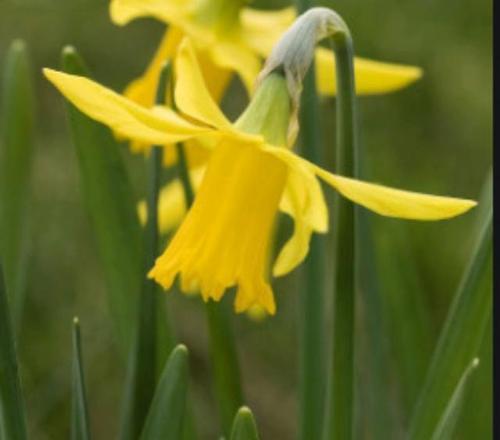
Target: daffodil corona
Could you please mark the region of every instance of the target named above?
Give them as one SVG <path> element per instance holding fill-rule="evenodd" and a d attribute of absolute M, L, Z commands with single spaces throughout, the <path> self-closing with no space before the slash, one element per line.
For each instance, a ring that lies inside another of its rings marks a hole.
<path fill-rule="evenodd" d="M 294 219 L 294 231 L 272 265 L 272 276 L 280 276 L 288 273 L 304 260 L 308 252 L 312 232 L 325 233 L 328 228 L 328 213 L 318 176 L 345 197 L 381 215 L 418 220 L 437 220 L 459 215 L 475 205 L 475 201 L 408 192 L 333 174 L 294 154 L 286 143 L 292 110 L 287 81 L 279 72 L 273 72 L 263 79 L 248 107 L 234 124 L 227 120 L 206 88 L 193 45 L 186 38 L 179 48 L 175 63 L 176 80 L 175 99 L 180 115 L 162 107 L 147 109 L 85 78 L 65 74 L 46 69 L 45 74 L 67 98 L 88 115 L 133 138 L 160 145 L 191 139 L 208 138 L 212 141 L 202 143 L 212 152 L 193 205 L 164 252 L 157 260 L 149 275 L 167 289 L 180 274 L 181 288 L 186 291 L 199 288 L 204 299 L 219 300 L 228 288 L 236 287 L 235 309 L 238 313 L 259 305 L 272 315 L 276 309 L 267 267 L 272 225 L 280 210 Z"/>

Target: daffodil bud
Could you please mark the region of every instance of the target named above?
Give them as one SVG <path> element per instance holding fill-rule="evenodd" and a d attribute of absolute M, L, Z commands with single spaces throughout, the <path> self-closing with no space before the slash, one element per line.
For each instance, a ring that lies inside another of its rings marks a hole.
<path fill-rule="evenodd" d="M 348 27 L 339 15 L 331 9 L 320 7 L 311 9 L 299 16 L 274 47 L 258 77 L 257 84 L 261 84 L 264 79 L 277 70 L 282 71 L 286 78 L 289 94 L 292 101 L 292 108 L 289 135 L 290 143 L 295 139 L 298 128 L 297 117 L 303 80 L 314 58 L 316 44 L 322 39 L 338 34 L 349 35 Z"/>

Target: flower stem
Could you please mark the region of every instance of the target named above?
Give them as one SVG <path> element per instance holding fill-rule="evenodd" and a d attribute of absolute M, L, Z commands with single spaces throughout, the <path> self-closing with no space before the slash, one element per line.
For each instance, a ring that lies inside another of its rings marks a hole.
<path fill-rule="evenodd" d="M 334 217 L 334 283 L 332 357 L 331 361 L 328 415 L 327 419 L 325 439 L 347 440 L 352 439 L 354 398 L 353 394 L 354 366 L 354 320 L 355 290 L 355 210 L 353 204 L 336 194 Z M 353 45 L 347 27 L 344 31 L 335 32 L 332 37 L 333 47 L 336 60 L 337 101 L 336 119 L 337 138 L 336 161 L 336 173 L 348 176 L 357 175 L 357 140 L 355 90 L 353 62 Z"/>
<path fill-rule="evenodd" d="M 323 240 L 315 234 L 311 238 L 309 254 L 305 262 L 303 275 L 305 284 L 300 290 L 299 351 L 299 439 L 305 440 L 316 438 L 320 438 L 322 429 L 325 393 L 325 366 L 323 337 L 324 331 L 324 288 L 326 251 Z M 308 73 L 304 79 L 302 97 L 302 104 L 300 108 L 300 136 L 303 156 L 314 163 L 320 164 L 323 158 L 319 103 L 316 87 L 314 63 L 312 63 Z M 297 0 L 297 6 L 299 13 L 303 13 L 312 6 L 311 0 Z"/>
<path fill-rule="evenodd" d="M 241 384 L 239 366 L 236 348 L 231 328 L 230 315 L 224 304 L 218 304 L 210 300 L 206 305 L 206 310 L 210 341 L 210 350 L 212 358 L 216 398 L 218 405 L 222 430 L 225 436 L 229 436 L 235 415 L 243 403 L 243 396 Z M 186 151 L 182 143 L 176 144 L 177 152 L 179 177 L 183 187 L 186 206 L 190 208 L 194 200 L 194 192 L 189 175 Z"/>
<path fill-rule="evenodd" d="M 121 438 L 125 440 L 136 438 L 139 436 L 148 412 L 155 391 L 157 372 L 157 358 L 159 354 L 157 348 L 157 327 L 159 323 L 157 310 L 159 305 L 157 286 L 153 281 L 146 278 L 146 274 L 154 264 L 158 251 L 158 201 L 163 155 L 163 146 L 153 146 L 150 153 L 149 162 L 147 201 L 147 221 L 145 229 L 144 246 L 144 279 L 140 297 L 137 327 L 128 365 L 126 391 L 125 408 L 123 414 Z M 157 90 L 157 103 L 163 103 L 167 84 L 170 80 L 171 68 L 168 64 L 162 69 Z"/>

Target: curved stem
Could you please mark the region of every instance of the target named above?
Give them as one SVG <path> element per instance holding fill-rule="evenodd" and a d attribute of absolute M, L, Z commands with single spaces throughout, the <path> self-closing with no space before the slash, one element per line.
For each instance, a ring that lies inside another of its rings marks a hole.
<path fill-rule="evenodd" d="M 335 200 L 334 223 L 334 239 L 335 245 L 334 270 L 333 333 L 331 355 L 329 401 L 325 434 L 325 439 L 347 440 L 352 438 L 354 397 L 354 327 L 355 293 L 355 211 L 353 203 L 337 195 Z M 334 33 L 332 38 L 336 64 L 337 98 L 336 123 L 337 127 L 336 173 L 348 176 L 357 175 L 357 157 L 358 151 L 354 72 L 353 63 L 353 45 L 348 31 Z"/>

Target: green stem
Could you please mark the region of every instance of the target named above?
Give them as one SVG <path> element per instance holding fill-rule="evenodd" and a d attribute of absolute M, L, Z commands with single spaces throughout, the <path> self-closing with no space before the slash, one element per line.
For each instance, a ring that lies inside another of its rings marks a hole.
<path fill-rule="evenodd" d="M 303 273 L 305 286 L 300 289 L 299 346 L 299 439 L 318 439 L 321 435 L 324 411 L 325 387 L 324 331 L 325 325 L 324 309 L 326 249 L 323 241 L 318 235 L 312 235 L 309 253 L 304 265 Z M 320 164 L 323 159 L 321 136 L 319 101 L 316 90 L 315 71 L 313 62 L 303 82 L 302 103 L 300 109 L 300 136 L 303 156 L 314 163 Z M 312 6 L 312 0 L 297 0 L 297 6 L 299 13 L 303 13 Z"/>
<path fill-rule="evenodd" d="M 309 253 L 304 266 L 304 286 L 300 289 L 299 368 L 299 410 L 300 414 L 299 425 L 299 438 L 305 440 L 320 437 L 324 410 L 325 373 L 323 352 L 324 314 L 324 283 L 325 261 L 326 257 L 324 243 L 318 235 L 312 235 Z M 321 163 L 322 157 L 322 151 L 319 104 L 316 90 L 314 66 L 313 65 L 304 80 L 303 101 L 300 112 L 301 143 L 304 156 L 313 163 Z"/>
<path fill-rule="evenodd" d="M 353 424 L 354 384 L 354 317 L 355 295 L 355 210 L 353 204 L 337 194 L 333 221 L 335 246 L 332 358 L 331 362 L 329 408 L 325 439 L 348 440 L 352 438 Z M 334 52 L 336 59 L 337 103 L 337 133 L 336 172 L 341 175 L 352 176 L 357 174 L 356 164 L 357 144 L 356 111 L 352 40 L 347 30 L 336 32 L 332 37 Z"/>
<path fill-rule="evenodd" d="M 230 433 L 233 420 L 238 410 L 243 403 L 243 396 L 237 352 L 231 328 L 230 312 L 221 303 L 217 304 L 210 300 L 206 305 L 206 309 L 210 340 L 210 350 L 212 357 L 216 396 L 223 433 L 227 437 Z M 194 191 L 189 176 L 186 152 L 182 143 L 176 145 L 178 156 L 178 165 L 179 177 L 183 186 L 186 205 L 189 210 L 194 200 Z"/>
<path fill-rule="evenodd" d="M 126 407 L 123 414 L 122 433 L 122 440 L 136 439 L 140 434 L 151 403 L 156 385 L 157 369 L 157 310 L 159 303 L 156 283 L 146 277 L 147 272 L 153 267 L 158 251 L 158 199 L 159 195 L 163 155 L 163 146 L 154 146 L 151 150 L 149 161 L 149 178 L 147 196 L 147 223 L 145 229 L 144 275 L 142 291 L 140 298 L 138 324 L 127 373 Z M 170 67 L 166 64 L 160 76 L 157 92 L 157 103 L 163 103 L 167 84 L 170 78 Z"/>

